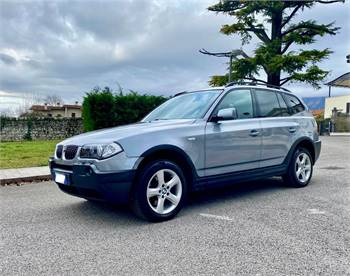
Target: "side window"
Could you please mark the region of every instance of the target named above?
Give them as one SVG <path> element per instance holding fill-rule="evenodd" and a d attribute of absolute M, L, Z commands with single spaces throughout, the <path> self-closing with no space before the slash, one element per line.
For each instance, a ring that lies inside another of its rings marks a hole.
<path fill-rule="evenodd" d="M 280 116 L 288 116 L 290 115 L 288 109 L 288 108 L 281 94 L 279 93 L 277 93 L 277 97 L 279 102 L 281 114 Z"/>
<path fill-rule="evenodd" d="M 292 114 L 295 114 L 304 111 L 305 109 L 304 107 L 298 98 L 294 96 L 288 94 L 284 94 L 284 97 L 286 101 L 287 106 L 290 108 Z"/>
<path fill-rule="evenodd" d="M 278 100 L 277 95 L 275 92 L 271 91 L 257 89 L 256 92 L 256 99 L 260 117 L 271 117 L 282 116 L 281 108 Z"/>
<path fill-rule="evenodd" d="M 216 113 L 219 110 L 227 108 L 236 108 L 238 119 L 242 119 L 251 118 L 253 117 L 253 107 L 251 93 L 249 89 L 244 89 L 246 90 L 234 90 L 228 93 L 219 104 L 217 108 L 216 109 Z"/>

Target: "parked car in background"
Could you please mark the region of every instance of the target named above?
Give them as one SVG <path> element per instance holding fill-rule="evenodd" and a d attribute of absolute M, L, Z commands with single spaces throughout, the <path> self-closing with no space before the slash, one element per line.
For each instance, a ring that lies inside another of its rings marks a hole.
<path fill-rule="evenodd" d="M 161 221 L 173 218 L 185 204 L 187 195 L 191 191 L 273 176 L 282 176 L 286 183 L 295 187 L 305 187 L 311 180 L 314 165 L 319 156 L 321 145 L 317 131 L 317 124 L 304 103 L 296 96 L 284 89 L 268 87 L 256 84 L 238 84 L 232 83 L 222 88 L 210 88 L 203 90 L 178 94 L 154 110 L 140 122 L 129 125 L 90 132 L 73 137 L 58 144 L 54 156 L 50 160 L 51 175 L 60 189 L 69 194 L 89 199 L 130 204 L 137 215 L 151 221 Z"/>

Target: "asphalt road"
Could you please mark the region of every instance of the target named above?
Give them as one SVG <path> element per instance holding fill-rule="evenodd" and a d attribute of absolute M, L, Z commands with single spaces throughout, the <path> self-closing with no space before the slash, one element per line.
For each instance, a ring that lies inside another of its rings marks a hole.
<path fill-rule="evenodd" d="M 189 204 L 174 220 L 165 223 L 151 224 L 138 220 L 125 208 L 90 203 L 82 199 L 71 197 L 59 191 L 52 181 L 16 186 L 0 187 L 0 275 L 37 275 L 118 274 L 146 275 L 155 274 L 249 274 L 262 275 L 305 274 L 350 275 L 350 137 L 324 137 L 321 157 L 315 168 L 313 180 L 308 187 L 301 189 L 286 188 L 278 178 L 241 184 L 228 189 L 222 189 L 214 192 L 197 194 L 191 197 Z"/>

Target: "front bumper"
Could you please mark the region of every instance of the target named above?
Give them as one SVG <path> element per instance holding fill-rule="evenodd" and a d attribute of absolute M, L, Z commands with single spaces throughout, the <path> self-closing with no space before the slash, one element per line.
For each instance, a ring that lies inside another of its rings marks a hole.
<path fill-rule="evenodd" d="M 320 155 L 321 149 L 321 142 L 320 140 L 315 142 L 314 141 L 315 156 L 315 162 L 317 161 Z"/>
<path fill-rule="evenodd" d="M 83 198 L 110 202 L 115 203 L 124 203 L 128 202 L 131 188 L 135 175 L 135 170 L 129 170 L 117 172 L 101 173 L 96 173 L 94 169 L 89 165 L 73 165 L 69 166 L 56 163 L 52 158 L 49 162 L 50 169 L 53 180 L 55 180 L 56 173 L 64 174 L 68 179 L 67 184 L 56 183 L 61 190 L 69 194 Z"/>

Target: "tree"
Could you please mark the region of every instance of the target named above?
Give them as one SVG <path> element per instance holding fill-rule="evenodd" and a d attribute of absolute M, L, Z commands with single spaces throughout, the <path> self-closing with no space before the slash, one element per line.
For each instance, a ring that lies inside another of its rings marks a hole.
<path fill-rule="evenodd" d="M 329 72 L 320 68 L 315 64 L 327 58 L 333 52 L 328 48 L 321 50 L 308 50 L 298 49 L 290 50 L 292 45 L 306 45 L 314 43 L 317 37 L 321 37 L 325 35 L 335 35 L 340 28 L 334 26 L 334 22 L 326 24 L 321 24 L 313 20 L 295 21 L 297 14 L 307 9 L 311 9 L 317 4 L 329 4 L 337 2 L 345 2 L 341 0 L 295 1 L 237 1 L 223 0 L 218 3 L 209 7 L 208 10 L 233 16 L 237 21 L 230 25 L 222 25 L 221 32 L 226 35 L 238 34 L 242 40 L 242 46 L 248 44 L 254 35 L 260 42 L 255 49 L 253 55 L 249 55 L 240 48 L 225 54 L 231 54 L 232 58 L 232 80 L 259 80 L 274 85 L 283 85 L 289 82 L 306 82 L 317 88 L 322 80 L 326 77 Z M 213 76 L 209 82 L 213 86 L 225 84 L 228 80 L 228 75 L 223 76 Z M 257 77 L 262 70 L 267 74 L 267 80 L 258 79 Z M 201 53 L 216 55 L 203 49 Z"/>

